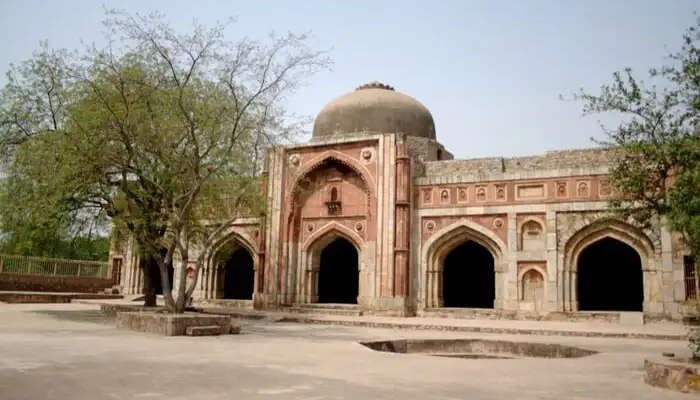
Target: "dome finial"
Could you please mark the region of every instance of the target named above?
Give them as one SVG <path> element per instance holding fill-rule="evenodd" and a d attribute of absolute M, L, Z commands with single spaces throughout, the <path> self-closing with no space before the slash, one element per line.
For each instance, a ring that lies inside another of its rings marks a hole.
<path fill-rule="evenodd" d="M 368 83 L 361 85 L 356 88 L 356 90 L 371 89 L 381 89 L 394 91 L 394 87 L 391 86 L 380 82 L 378 81 L 373 81 Z"/>

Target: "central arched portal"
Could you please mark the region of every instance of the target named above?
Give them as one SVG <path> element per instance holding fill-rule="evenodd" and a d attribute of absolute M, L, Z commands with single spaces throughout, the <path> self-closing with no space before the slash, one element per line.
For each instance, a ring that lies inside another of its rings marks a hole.
<path fill-rule="evenodd" d="M 443 275 L 443 295 L 444 307 L 494 308 L 495 282 L 494 259 L 491 253 L 484 247 L 473 241 L 466 241 L 454 249 L 445 257 Z"/>
<path fill-rule="evenodd" d="M 585 248 L 578 257 L 578 309 L 582 311 L 642 311 L 643 299 L 643 273 L 639 254 L 630 246 L 618 240 L 611 238 L 603 238 Z"/>
<path fill-rule="evenodd" d="M 244 247 L 240 247 L 231 254 L 224 264 L 223 299 L 239 299 L 248 300 L 252 299 L 254 284 L 254 269 L 253 260 L 249 252 Z"/>
<path fill-rule="evenodd" d="M 359 281 L 358 254 L 357 250 L 353 244 L 344 238 L 340 237 L 334 240 L 323 249 L 320 256 L 320 264 L 318 280 L 318 303 L 336 303 L 357 304 Z"/>

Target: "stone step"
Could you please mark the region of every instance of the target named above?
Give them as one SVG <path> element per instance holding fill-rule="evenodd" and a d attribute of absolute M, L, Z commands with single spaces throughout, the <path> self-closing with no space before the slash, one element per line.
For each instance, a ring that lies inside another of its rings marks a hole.
<path fill-rule="evenodd" d="M 619 312 L 596 311 L 566 312 L 557 312 L 539 313 L 531 311 L 515 310 L 504 310 L 473 308 L 430 308 L 432 309 L 419 310 L 417 314 L 419 317 L 432 318 L 480 319 L 492 319 L 550 321 L 568 321 L 572 322 L 587 321 L 591 321 L 617 323 L 622 321 L 622 314 L 626 314 Z M 629 318 L 630 320 L 639 319 L 637 315 L 642 313 L 626 313 L 629 314 L 635 314 Z M 642 323 L 635 322 L 634 325 Z"/>
<path fill-rule="evenodd" d="M 355 304 L 331 303 L 299 303 L 292 306 L 313 309 L 329 309 L 350 310 L 358 310 L 360 309 L 359 305 Z"/>
<path fill-rule="evenodd" d="M 419 311 L 417 316 L 429 318 L 446 318 L 469 319 L 501 319 L 524 320 L 541 320 L 542 316 L 532 312 L 520 312 L 512 310 L 502 310 L 475 308 L 433 308 Z"/>
<path fill-rule="evenodd" d="M 185 336 L 217 336 L 221 334 L 221 327 L 217 325 L 211 325 L 209 326 L 191 326 L 186 328 Z"/>
<path fill-rule="evenodd" d="M 223 307 L 242 308 L 253 308 L 253 300 L 225 299 L 204 299 L 202 300 L 195 300 L 196 304 L 205 306 L 208 305 Z"/>
<path fill-rule="evenodd" d="M 284 310 L 292 313 L 305 314 L 327 315 L 346 316 L 362 316 L 363 314 L 362 310 L 356 305 L 350 305 L 326 304 L 322 305 L 306 304 L 298 304 L 300 305 L 295 305 Z"/>

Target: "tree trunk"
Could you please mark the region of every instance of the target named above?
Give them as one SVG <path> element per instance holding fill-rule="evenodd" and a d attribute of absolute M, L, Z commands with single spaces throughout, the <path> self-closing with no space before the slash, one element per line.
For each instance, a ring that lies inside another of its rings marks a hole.
<path fill-rule="evenodd" d="M 144 306 L 149 307 L 156 307 L 156 288 L 152 279 L 154 267 L 152 263 L 148 262 L 142 267 L 142 271 L 144 279 L 143 293 L 144 295 Z"/>

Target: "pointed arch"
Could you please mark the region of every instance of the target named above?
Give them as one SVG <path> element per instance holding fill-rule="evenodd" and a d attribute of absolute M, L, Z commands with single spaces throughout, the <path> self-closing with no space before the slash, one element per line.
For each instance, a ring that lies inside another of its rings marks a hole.
<path fill-rule="evenodd" d="M 247 252 L 252 260 L 253 288 L 253 294 L 258 286 L 258 280 L 261 279 L 258 275 L 260 259 L 257 245 L 235 227 L 221 234 L 221 235 L 207 251 L 205 267 L 200 270 L 200 276 L 198 282 L 199 289 L 203 294 L 203 298 L 209 298 L 216 299 L 224 297 L 225 264 L 228 259 L 238 251 L 242 249 Z"/>
<path fill-rule="evenodd" d="M 606 238 L 614 239 L 632 248 L 638 255 L 641 263 L 643 294 L 643 311 L 647 310 L 648 304 L 652 299 L 651 293 L 660 291 L 660 283 L 657 278 L 657 269 L 656 254 L 659 250 L 655 244 L 641 229 L 623 221 L 612 218 L 603 218 L 580 228 L 565 242 L 563 250 L 563 263 L 564 281 L 562 287 L 565 311 L 578 311 L 578 264 L 581 253 L 590 246 Z"/>
<path fill-rule="evenodd" d="M 507 261 L 505 256 L 507 248 L 506 244 L 492 231 L 481 225 L 465 218 L 451 224 L 439 230 L 428 239 L 422 246 L 421 259 L 421 264 L 424 269 L 423 274 L 423 282 L 424 286 L 422 291 L 424 303 L 426 308 L 439 307 L 443 306 L 442 290 L 444 262 L 447 255 L 455 248 L 468 241 L 473 241 L 486 249 L 493 258 L 494 272 L 504 272 L 507 268 Z M 497 290 L 496 297 L 500 296 Z"/>
<path fill-rule="evenodd" d="M 301 271 L 300 293 L 302 301 L 306 303 L 315 303 L 319 301 L 318 293 L 319 273 L 321 265 L 321 253 L 329 244 L 339 238 L 343 238 L 356 248 L 358 259 L 358 272 L 363 269 L 362 265 L 364 241 L 358 234 L 347 227 L 335 221 L 331 221 L 317 230 L 305 241 L 301 247 Z"/>
<path fill-rule="evenodd" d="M 630 224 L 616 219 L 606 218 L 594 222 L 578 230 L 569 238 L 564 247 L 565 265 L 565 270 L 576 270 L 577 266 L 575 261 L 583 250 L 593 243 L 607 237 L 618 240 L 628 245 L 637 251 L 642 259 L 643 269 L 655 269 L 654 260 L 655 248 L 654 244 L 648 236 L 640 229 Z"/>
<path fill-rule="evenodd" d="M 320 246 L 317 242 L 321 241 L 327 244 L 328 243 L 337 237 L 343 237 L 353 244 L 359 252 L 362 248 L 363 240 L 359 235 L 351 229 L 335 221 L 331 221 L 318 229 L 309 236 L 304 242 L 302 247 L 303 251 L 309 252 L 313 245 L 314 248 Z"/>
<path fill-rule="evenodd" d="M 298 189 L 299 184 L 302 180 L 324 164 L 330 161 L 339 163 L 346 166 L 355 172 L 363 182 L 369 195 L 375 195 L 375 184 L 371 174 L 367 168 L 351 157 L 336 150 L 329 150 L 321 154 L 305 164 L 301 166 L 295 175 L 291 188 L 292 198 Z"/>

